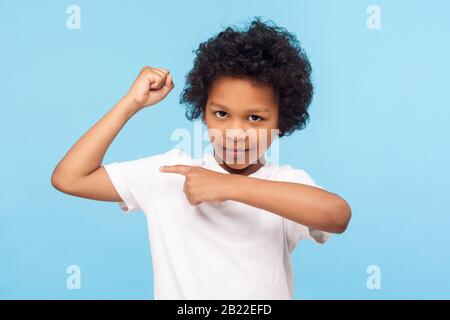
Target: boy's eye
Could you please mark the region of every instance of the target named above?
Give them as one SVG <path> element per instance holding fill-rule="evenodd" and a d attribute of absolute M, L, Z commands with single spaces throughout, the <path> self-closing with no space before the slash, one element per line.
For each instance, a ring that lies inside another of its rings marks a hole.
<path fill-rule="evenodd" d="M 222 111 L 217 111 L 215 112 L 216 116 L 218 116 L 220 118 L 224 118 L 227 114 L 226 112 Z"/>
<path fill-rule="evenodd" d="M 252 115 L 248 117 L 250 118 L 249 119 L 253 122 L 258 122 L 262 120 L 262 118 L 260 116 L 256 115 Z"/>

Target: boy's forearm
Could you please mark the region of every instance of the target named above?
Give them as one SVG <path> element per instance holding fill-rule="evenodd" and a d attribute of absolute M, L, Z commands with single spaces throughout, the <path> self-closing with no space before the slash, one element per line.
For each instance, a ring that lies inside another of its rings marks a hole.
<path fill-rule="evenodd" d="M 328 232 L 339 233 L 345 231 L 351 215 L 351 210 L 347 202 L 337 195 L 318 188 L 298 183 L 274 181 L 255 178 L 245 176 L 233 175 L 234 182 L 230 186 L 229 199 L 241 202 L 279 215 L 304 225 Z"/>
<path fill-rule="evenodd" d="M 111 143 L 129 119 L 133 116 L 137 109 L 135 102 L 131 99 L 124 97 L 76 142 L 66 154 L 54 170 L 54 174 L 61 174 L 72 177 L 84 177 L 100 167 L 106 152 Z"/>

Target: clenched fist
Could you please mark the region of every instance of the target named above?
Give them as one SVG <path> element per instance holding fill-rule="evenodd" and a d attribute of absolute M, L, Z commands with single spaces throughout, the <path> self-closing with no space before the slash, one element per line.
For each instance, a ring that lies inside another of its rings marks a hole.
<path fill-rule="evenodd" d="M 165 98 L 174 87 L 172 76 L 169 71 L 165 69 L 145 66 L 141 71 L 132 85 L 126 96 L 136 102 L 139 110 L 145 107 L 153 105 Z"/>
<path fill-rule="evenodd" d="M 205 202 L 214 202 L 212 203 L 222 202 L 231 198 L 231 194 L 235 185 L 235 181 L 234 180 L 236 175 L 220 173 L 197 166 L 181 165 L 172 165 L 170 166 L 161 166 L 160 171 L 168 173 L 173 173 L 180 174 L 185 176 L 185 181 L 183 189 L 187 199 L 191 205 L 196 205 Z"/>

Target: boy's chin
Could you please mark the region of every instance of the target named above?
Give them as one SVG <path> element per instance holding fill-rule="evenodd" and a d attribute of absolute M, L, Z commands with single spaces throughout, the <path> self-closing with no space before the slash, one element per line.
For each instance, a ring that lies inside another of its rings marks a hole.
<path fill-rule="evenodd" d="M 228 167 L 235 170 L 242 170 L 258 162 L 256 158 L 254 159 L 256 160 L 251 161 L 248 156 L 242 157 L 231 157 L 233 156 L 228 157 L 224 156 L 226 157 L 218 157 L 220 158 L 222 163 L 226 165 Z"/>
<path fill-rule="evenodd" d="M 246 168 L 251 164 L 245 163 L 229 162 L 224 162 L 228 167 L 233 169 L 236 170 L 241 170 Z"/>

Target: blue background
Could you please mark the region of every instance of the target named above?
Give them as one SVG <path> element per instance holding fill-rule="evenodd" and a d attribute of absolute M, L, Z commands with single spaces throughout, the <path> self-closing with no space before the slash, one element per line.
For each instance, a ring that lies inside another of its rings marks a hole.
<path fill-rule="evenodd" d="M 0 207 L 0 299 L 153 298 L 151 260 L 144 214 L 123 215 L 117 204 L 76 198 L 56 191 L 50 184 L 51 171 L 75 141 L 114 105 L 126 92 L 142 66 L 148 65 L 168 68 L 174 76 L 175 90 L 155 108 L 144 110 L 128 122 L 107 153 L 104 162 L 130 160 L 167 151 L 175 144 L 169 137 L 175 128 L 193 129 L 193 124 L 184 117 L 184 107 L 178 103 L 185 75 L 192 66 L 194 48 L 229 24 L 245 25 L 251 17 L 259 15 L 297 34 L 311 61 L 316 93 L 310 109 L 311 120 L 306 129 L 280 140 L 281 162 L 306 170 L 318 184 L 344 197 L 352 206 L 353 218 L 347 231 L 322 246 L 308 241 L 301 243 L 293 254 L 296 299 L 334 298 L 343 299 L 450 298 L 449 200 L 450 126 L 450 95 L 448 76 L 450 72 L 450 2 L 446 1 L 242 1 L 0 1 L 0 13 L 1 163 Z M 77 264 L 81 269 L 81 290 L 69 290 L 66 286 L 66 267 Z M 81 30 L 68 30 L 66 9 L 71 3 L 81 7 Z M 366 8 L 372 4 L 381 7 L 381 30 L 368 30 Z M 368 265 L 378 265 L 381 269 L 381 290 L 369 290 L 366 285 Z"/>

